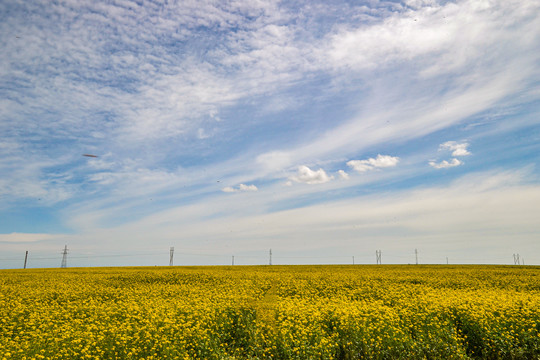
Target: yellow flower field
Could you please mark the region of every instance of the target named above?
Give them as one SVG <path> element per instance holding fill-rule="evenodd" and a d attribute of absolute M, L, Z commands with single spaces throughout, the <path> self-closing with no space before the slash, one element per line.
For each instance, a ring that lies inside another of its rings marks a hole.
<path fill-rule="evenodd" d="M 538 267 L 508 266 L 280 266 L 97 268 L 0 270 L 0 359 L 540 359 L 540 272 Z"/>

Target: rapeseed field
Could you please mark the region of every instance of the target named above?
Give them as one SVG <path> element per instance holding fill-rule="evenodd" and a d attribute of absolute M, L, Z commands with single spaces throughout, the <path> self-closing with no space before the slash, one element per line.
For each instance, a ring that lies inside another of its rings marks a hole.
<path fill-rule="evenodd" d="M 256 266 L 125 268 L 97 268 L 0 270 L 0 359 L 313 359 L 540 359 L 540 269 L 536 267 L 508 266 Z"/>

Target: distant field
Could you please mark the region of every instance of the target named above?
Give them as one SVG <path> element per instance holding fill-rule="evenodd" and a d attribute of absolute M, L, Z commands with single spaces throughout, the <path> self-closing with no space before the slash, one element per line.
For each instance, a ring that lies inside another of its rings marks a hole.
<path fill-rule="evenodd" d="M 0 271 L 0 359 L 540 359 L 540 268 L 517 266 L 351 266 L 266 266 L 111 268 L 86 268 Z"/>

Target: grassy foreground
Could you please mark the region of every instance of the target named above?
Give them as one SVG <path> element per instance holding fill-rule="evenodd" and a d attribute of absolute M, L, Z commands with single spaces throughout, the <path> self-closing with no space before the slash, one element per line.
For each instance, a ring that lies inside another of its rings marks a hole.
<path fill-rule="evenodd" d="M 513 266 L 352 266 L 269 266 L 53 269 L 0 271 L 0 359 L 540 359 L 540 268 Z"/>

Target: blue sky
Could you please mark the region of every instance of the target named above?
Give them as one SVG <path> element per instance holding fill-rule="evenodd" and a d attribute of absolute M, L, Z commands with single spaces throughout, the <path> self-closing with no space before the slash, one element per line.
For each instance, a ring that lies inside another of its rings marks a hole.
<path fill-rule="evenodd" d="M 168 265 L 170 247 L 175 246 L 175 264 L 229 264 L 234 254 L 236 264 L 265 264 L 271 247 L 275 263 L 352 263 L 375 263 L 375 250 L 381 250 L 384 263 L 414 263 L 416 248 L 421 263 L 512 263 L 515 252 L 528 264 L 540 264 L 540 186 L 538 165 L 540 150 L 540 4 L 535 1 L 319 1 L 61 1 L 1 1 L 0 6 L 0 249 L 0 268 L 21 267 L 25 251 L 29 251 L 29 267 L 59 266 L 64 245 L 69 247 L 68 266 Z"/>

